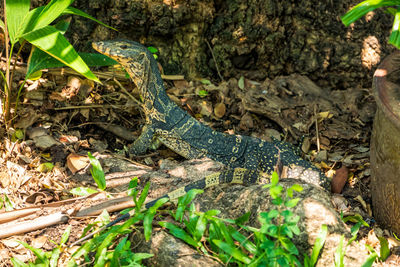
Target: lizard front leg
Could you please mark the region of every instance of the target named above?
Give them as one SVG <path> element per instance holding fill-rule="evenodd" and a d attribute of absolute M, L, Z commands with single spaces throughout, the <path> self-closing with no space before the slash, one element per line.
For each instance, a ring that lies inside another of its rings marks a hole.
<path fill-rule="evenodd" d="M 155 133 L 155 129 L 154 128 L 151 124 L 148 124 L 143 127 L 141 135 L 137 138 L 131 146 L 129 150 L 129 153 L 135 155 L 139 155 L 143 154 L 150 148 L 152 143 L 153 143 L 153 138 Z"/>

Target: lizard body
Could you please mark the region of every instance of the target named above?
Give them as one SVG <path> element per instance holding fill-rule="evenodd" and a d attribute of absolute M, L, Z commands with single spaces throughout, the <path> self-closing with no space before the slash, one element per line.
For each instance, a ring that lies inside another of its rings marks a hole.
<path fill-rule="evenodd" d="M 102 41 L 93 43 L 93 48 L 99 52 L 112 58 L 122 65 L 138 88 L 143 102 L 142 104 L 146 118 L 146 124 L 143 128 L 142 133 L 132 146 L 130 153 L 139 154 L 146 152 L 155 138 L 177 153 L 188 159 L 207 157 L 225 164 L 228 170 L 207 176 L 186 186 L 177 189 L 146 204 L 145 208 L 151 207 L 161 198 L 175 199 L 183 195 L 191 189 L 203 189 L 213 186 L 226 183 L 235 183 L 247 185 L 266 183 L 273 171 L 277 171 L 282 178 L 292 178 L 301 180 L 330 191 L 330 181 L 320 170 L 307 161 L 301 158 L 294 147 L 289 143 L 277 141 L 269 142 L 248 136 L 230 135 L 218 132 L 202 124 L 180 108 L 171 100 L 166 93 L 157 64 L 152 54 L 142 45 L 133 41 L 124 40 Z M 130 217 L 134 210 L 119 217 L 97 231 L 79 240 L 75 243 L 85 240 L 104 229 Z"/>
<path fill-rule="evenodd" d="M 162 143 L 177 153 L 188 159 L 207 157 L 225 164 L 227 169 L 244 168 L 250 170 L 255 170 L 266 173 L 272 173 L 278 165 L 292 167 L 299 166 L 308 171 L 306 175 L 294 177 L 321 187 L 328 189 L 330 185 L 329 180 L 314 166 L 309 162 L 301 158 L 294 147 L 289 143 L 277 141 L 269 142 L 248 136 L 230 135 L 218 132 L 204 125 L 192 117 L 173 102 L 166 93 L 156 61 L 148 49 L 136 42 L 125 40 L 113 40 L 93 43 L 93 47 L 99 52 L 114 59 L 122 65 L 138 88 L 143 101 L 142 105 L 146 119 L 146 124 L 143 128 L 142 133 L 131 147 L 131 154 L 143 154 L 149 148 L 154 139 L 158 139 Z"/>

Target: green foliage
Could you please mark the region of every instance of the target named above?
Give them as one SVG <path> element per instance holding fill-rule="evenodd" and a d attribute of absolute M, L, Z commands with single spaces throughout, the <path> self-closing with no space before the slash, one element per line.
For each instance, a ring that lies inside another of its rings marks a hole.
<path fill-rule="evenodd" d="M 104 190 L 106 188 L 106 184 L 105 175 L 101 165 L 99 161 L 95 157 L 94 158 L 90 152 L 88 152 L 88 156 L 90 161 L 91 167 L 90 171 L 92 176 L 95 181 L 97 185 L 100 190 Z"/>
<path fill-rule="evenodd" d="M 55 267 L 59 266 L 58 262 L 60 255 L 64 248 L 64 246 L 68 239 L 71 231 L 71 226 L 68 226 L 64 232 L 62 236 L 59 244 L 53 243 L 56 244 L 56 248 L 49 252 L 44 252 L 43 250 L 35 248 L 24 242 L 19 241 L 23 246 L 33 252 L 36 257 L 36 260 L 27 264 L 16 258 L 12 258 L 11 261 L 14 267 L 38 266 L 44 266 Z"/>
<path fill-rule="evenodd" d="M 18 91 L 16 106 L 17 106 L 20 93 L 25 84 L 26 80 L 30 78 L 36 78 L 40 75 L 39 70 L 46 68 L 54 67 L 54 60 L 60 64 L 68 66 L 89 79 L 100 82 L 96 76 L 92 73 L 85 62 L 63 35 L 69 26 L 69 22 L 61 21 L 54 25 L 49 25 L 61 16 L 67 14 L 78 15 L 93 20 L 102 25 L 109 27 L 82 11 L 71 7 L 73 0 L 52 0 L 45 6 L 41 6 L 34 9 L 30 10 L 30 0 L 6 0 L 5 3 L 4 15 L 6 23 L 0 20 L 0 28 L 5 34 L 5 45 L 8 52 L 6 56 L 7 60 L 5 75 L 1 70 L 0 74 L 4 81 L 5 99 L 1 103 L 7 124 L 9 123 L 11 95 L 12 91 L 11 87 L 14 68 L 11 72 L 11 61 L 14 51 L 14 47 L 19 41 L 20 47 L 16 56 L 17 58 L 26 43 L 32 44 L 32 50 L 25 79 Z M 102 57 L 104 61 L 109 61 Z M 48 59 L 53 57 L 53 61 Z M 100 61 L 100 58 L 96 58 Z"/>
<path fill-rule="evenodd" d="M 296 206 L 299 200 L 298 198 L 293 198 L 293 194 L 302 190 L 302 186 L 294 185 L 285 191 L 279 183 L 278 175 L 274 172 L 271 184 L 265 186 L 269 191 L 275 208 L 267 212 L 260 212 L 258 219 L 262 225 L 259 229 L 245 225 L 251 216 L 249 212 L 235 220 L 218 218 L 219 210 L 213 210 L 202 212 L 195 211 L 194 205 L 189 205 L 195 195 L 202 192 L 197 190 L 191 190 L 186 196 L 179 198 L 177 211 L 171 213 L 180 226 L 170 222 L 159 222 L 160 225 L 168 229 L 171 234 L 206 254 L 219 258 L 225 264 L 232 263 L 249 266 L 302 266 L 299 260 L 299 253 L 291 238 L 300 233 L 297 223 L 301 217 L 295 215 L 289 209 Z M 307 261 L 305 266 L 315 266 L 320 252 L 324 244 L 327 233 L 327 226 L 322 226 L 321 232 L 316 241 L 311 257 L 306 256 Z M 208 243 L 207 250 L 204 240 Z"/>
<path fill-rule="evenodd" d="M 365 15 L 369 12 L 377 9 L 383 7 L 390 7 L 386 10 L 393 15 L 394 15 L 394 19 L 392 29 L 389 40 L 389 43 L 393 45 L 399 49 L 400 47 L 400 34 L 399 30 L 400 26 L 400 0 L 367 0 L 369 1 L 364 1 L 355 6 L 342 17 L 341 19 L 344 25 L 349 26 L 349 25 Z M 396 8 L 391 8 L 392 6 L 396 6 Z"/>
<path fill-rule="evenodd" d="M 152 46 L 150 46 L 146 48 L 153 54 L 153 55 L 156 60 L 158 57 L 157 52 L 158 54 L 158 49 Z"/>
<path fill-rule="evenodd" d="M 136 204 L 135 211 L 127 221 L 121 225 L 116 225 L 105 231 L 99 234 L 81 246 L 71 257 L 68 266 L 75 266 L 83 264 L 82 261 L 93 266 L 141 266 L 141 260 L 154 256 L 152 254 L 144 253 L 135 253 L 131 250 L 132 245 L 128 238 L 127 234 L 131 233 L 135 228 L 135 224 L 143 223 L 146 239 L 149 239 L 152 229 L 152 221 L 156 213 L 158 208 L 162 206 L 167 200 L 166 198 L 158 200 L 156 204 L 147 211 L 143 211 L 142 207 L 148 192 L 149 184 L 146 184 L 140 196 L 137 189 L 138 179 L 136 177 L 130 181 L 130 187 L 129 194 L 133 199 Z M 86 235 L 90 230 L 94 229 L 94 224 L 85 228 L 83 235 Z M 102 225 L 108 224 L 109 220 L 108 216 L 103 215 L 102 221 Z M 125 209 L 123 213 L 128 212 Z M 94 253 L 94 259 L 91 257 Z"/>

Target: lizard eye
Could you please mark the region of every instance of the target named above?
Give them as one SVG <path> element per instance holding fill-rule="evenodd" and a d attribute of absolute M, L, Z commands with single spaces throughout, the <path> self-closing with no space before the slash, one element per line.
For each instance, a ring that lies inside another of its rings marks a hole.
<path fill-rule="evenodd" d="M 120 48 L 122 49 L 126 49 L 127 47 L 127 45 L 123 44 L 125 45 L 121 45 Z"/>

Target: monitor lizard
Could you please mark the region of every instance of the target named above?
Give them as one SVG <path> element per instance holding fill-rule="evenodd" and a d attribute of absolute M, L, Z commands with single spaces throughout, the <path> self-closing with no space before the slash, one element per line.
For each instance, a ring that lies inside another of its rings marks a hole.
<path fill-rule="evenodd" d="M 156 60 L 147 48 L 136 42 L 128 40 L 95 41 L 92 45 L 95 50 L 115 60 L 123 66 L 138 89 L 141 97 L 146 121 L 141 134 L 131 146 L 130 153 L 137 154 L 145 153 L 152 143 L 156 139 L 177 153 L 188 159 L 207 157 L 220 162 L 226 166 L 226 171 L 217 173 L 207 176 L 200 180 L 175 190 L 145 205 L 146 209 L 150 207 L 159 199 L 166 197 L 170 199 L 175 199 L 183 195 L 192 188 L 203 189 L 224 183 L 240 183 L 246 185 L 264 183 L 268 181 L 267 177 L 274 171 L 278 172 L 282 178 L 292 178 L 301 180 L 330 191 L 330 180 L 317 168 L 308 161 L 302 158 L 294 147 L 289 143 L 275 140 L 270 142 L 247 136 L 225 134 L 214 130 L 195 119 L 173 102 L 167 95 Z M 101 230 L 129 217 L 133 214 L 128 213 L 119 217 L 99 230 Z"/>

